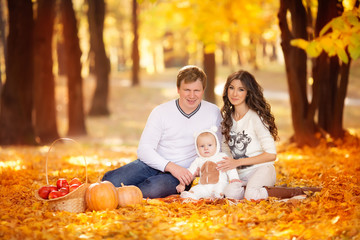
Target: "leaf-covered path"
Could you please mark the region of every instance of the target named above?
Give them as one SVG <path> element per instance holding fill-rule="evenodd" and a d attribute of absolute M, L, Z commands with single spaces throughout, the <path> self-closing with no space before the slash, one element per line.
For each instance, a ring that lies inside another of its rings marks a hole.
<path fill-rule="evenodd" d="M 259 202 L 218 200 L 214 202 L 206 200 L 195 202 L 183 202 L 176 200 L 144 200 L 142 205 L 119 208 L 113 211 L 76 213 L 48 211 L 47 204 L 35 199 L 34 192 L 45 183 L 45 161 L 48 147 L 4 147 L 0 149 L 0 239 L 149 239 L 360 239 L 360 144 L 358 139 L 348 136 L 344 142 L 338 142 L 334 145 L 324 143 L 315 149 L 308 148 L 300 149 L 288 145 L 279 147 L 278 161 L 276 162 L 277 174 L 277 185 L 286 184 L 290 186 L 320 186 L 324 189 L 320 193 L 310 194 L 306 199 L 283 202 L 276 199 L 271 199 Z M 137 154 L 133 148 L 120 148 L 114 151 L 105 147 L 83 144 L 87 164 L 88 182 L 96 182 L 105 172 L 135 159 Z M 49 181 L 54 184 L 58 177 L 72 178 L 77 177 L 85 181 L 85 170 L 82 155 L 73 144 L 58 144 L 49 155 Z"/>

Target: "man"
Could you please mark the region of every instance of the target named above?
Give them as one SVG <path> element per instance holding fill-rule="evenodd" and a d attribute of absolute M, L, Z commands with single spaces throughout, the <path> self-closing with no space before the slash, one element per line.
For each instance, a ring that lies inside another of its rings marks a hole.
<path fill-rule="evenodd" d="M 138 159 L 126 165 L 114 170 L 107 172 L 102 179 L 112 182 L 116 187 L 120 187 L 122 182 L 125 185 L 134 185 L 140 188 L 145 198 L 158 198 L 177 193 L 176 187 L 179 183 L 187 185 L 188 190 L 193 179 L 193 175 L 187 169 L 196 157 L 196 153 L 194 139 L 194 134 L 204 129 L 208 129 L 213 126 L 220 128 L 221 116 L 219 108 L 215 105 L 206 101 L 202 100 L 206 84 L 206 76 L 203 70 L 195 66 L 186 66 L 179 70 L 177 78 L 177 89 L 179 98 L 162 104 L 154 108 L 150 114 L 140 140 L 138 148 Z M 220 129 L 217 133 L 221 140 Z"/>

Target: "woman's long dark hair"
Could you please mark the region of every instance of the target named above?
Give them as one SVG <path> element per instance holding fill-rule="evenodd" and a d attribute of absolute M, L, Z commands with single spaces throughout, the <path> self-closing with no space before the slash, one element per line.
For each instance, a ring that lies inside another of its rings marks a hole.
<path fill-rule="evenodd" d="M 224 104 L 221 110 L 223 120 L 221 124 L 221 130 L 224 137 L 227 142 L 230 140 L 230 131 L 233 124 L 232 117 L 231 117 L 235 110 L 234 106 L 231 103 L 228 98 L 228 89 L 230 85 L 233 80 L 240 80 L 242 84 L 247 91 L 246 102 L 247 106 L 258 114 L 264 125 L 269 131 L 275 141 L 278 140 L 278 131 L 275 123 L 275 119 L 271 112 L 271 106 L 266 100 L 263 95 L 263 88 L 258 84 L 253 75 L 246 71 L 240 70 L 228 76 L 223 92 L 223 102 Z"/>

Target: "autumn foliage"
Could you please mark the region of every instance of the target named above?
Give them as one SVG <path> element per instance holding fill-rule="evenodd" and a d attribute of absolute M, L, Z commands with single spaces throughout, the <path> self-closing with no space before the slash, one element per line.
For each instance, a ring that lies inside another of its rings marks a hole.
<path fill-rule="evenodd" d="M 161 199 L 144 199 L 142 204 L 121 207 L 111 211 L 87 211 L 83 213 L 55 212 L 48 210 L 47 204 L 35 198 L 34 193 L 45 181 L 44 170 L 45 156 L 49 147 L 8 147 L 0 149 L 0 239 L 101 239 L 105 238 L 118 239 L 360 239 L 360 143 L 358 139 L 348 135 L 344 141 L 332 143 L 323 142 L 319 147 L 298 149 L 290 145 L 279 146 L 279 155 L 276 163 L 277 173 L 277 185 L 287 184 L 289 186 L 322 186 L 322 191 L 318 193 L 309 193 L 307 199 L 283 201 L 272 199 L 257 202 L 221 200 L 182 201 L 176 197 Z M 85 146 L 89 182 L 96 182 L 107 171 L 134 160 L 136 156 L 135 149 L 125 148 L 117 152 L 103 147 Z M 74 147 L 59 145 L 51 154 L 49 166 L 49 181 L 53 182 L 60 177 L 70 178 L 77 177 L 84 181 L 85 177 L 82 157 Z"/>

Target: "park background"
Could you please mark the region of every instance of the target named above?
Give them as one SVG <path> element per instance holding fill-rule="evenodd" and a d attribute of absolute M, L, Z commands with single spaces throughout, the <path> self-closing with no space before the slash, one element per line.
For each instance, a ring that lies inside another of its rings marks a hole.
<path fill-rule="evenodd" d="M 26 74 L 19 80 L 15 80 L 6 73 L 6 39 L 9 25 L 7 1 L 1 0 L 2 19 L 1 66 L 1 91 L 5 89 L 7 81 L 13 81 L 15 87 L 24 98 L 15 98 L 17 106 L 28 106 L 29 99 L 34 99 L 31 105 L 30 118 L 26 115 L 23 124 L 6 125 L 8 121 L 2 121 L 1 132 L 6 128 L 18 133 L 13 144 L 5 141 L 9 135 L 1 134 L 3 143 L 0 149 L 1 202 L 0 237 L 6 239 L 122 238 L 127 239 L 195 239 L 235 238 L 258 239 L 358 239 L 360 223 L 359 153 L 360 109 L 360 61 L 355 59 L 349 60 L 349 79 L 343 114 L 344 136 L 335 139 L 328 134 L 315 135 L 320 141 L 314 146 L 299 146 L 290 140 L 294 133 L 286 66 L 281 47 L 281 32 L 278 26 L 277 15 L 282 1 L 221 1 L 216 4 L 212 1 L 142 1 L 136 3 L 138 57 L 134 53 L 134 1 L 46 1 L 18 1 L 11 9 L 25 9 L 30 2 L 34 13 L 32 19 L 40 18 L 40 7 L 52 2 L 54 9 L 54 30 L 51 42 L 52 62 L 50 75 L 44 81 L 54 81 L 53 107 L 43 115 L 50 122 L 56 122 L 55 134 L 43 141 L 39 135 L 38 123 L 33 122 L 34 110 L 48 110 L 48 99 L 40 97 L 40 91 L 31 91 L 33 85 L 27 85 L 32 78 L 28 73 L 37 73 L 36 66 L 41 65 L 40 51 L 33 50 L 35 60 L 17 61 L 16 74 Z M 177 201 L 145 200 L 143 205 L 121 208 L 113 211 L 80 213 L 54 212 L 48 210 L 47 205 L 34 198 L 34 192 L 45 183 L 45 158 L 49 157 L 49 178 L 52 183 L 59 177 L 79 177 L 85 182 L 83 155 L 87 160 L 88 182 L 97 182 L 105 172 L 136 159 L 136 148 L 148 115 L 155 106 L 176 97 L 176 76 L 179 69 L 186 64 L 194 64 L 204 68 L 213 80 L 213 97 L 207 93 L 206 97 L 221 107 L 222 86 L 229 74 L 241 68 L 250 71 L 264 88 L 264 95 L 271 105 L 279 131 L 277 171 L 277 185 L 285 184 L 292 187 L 319 186 L 324 189 L 319 193 L 311 194 L 306 199 L 283 202 L 273 199 L 256 203 L 245 201 L 235 204 L 230 201 L 183 203 Z M 81 82 L 82 107 L 74 111 L 83 113 L 80 123 L 71 126 L 69 107 L 72 101 L 69 97 L 69 76 L 61 63 L 61 41 L 64 25 L 60 16 L 64 2 L 74 10 L 80 54 L 73 52 L 78 58 L 73 65 L 79 65 L 77 76 L 73 82 Z M 108 82 L 108 95 L 105 102 L 105 111 L 91 114 L 96 89 L 102 80 L 91 48 L 88 13 L 92 3 L 100 16 L 102 7 L 101 3 L 105 3 L 103 38 L 106 58 L 97 63 L 103 70 L 109 60 L 110 67 L 105 76 Z M 306 60 L 306 89 L 310 96 L 313 79 L 311 65 L 313 61 L 311 49 Z M 74 144 L 58 144 L 48 153 L 50 143 L 59 137 L 70 137 L 80 143 L 82 151 Z M 16 131 L 30 124 L 32 128 L 33 141 L 23 142 L 24 132 Z M 302 1 L 315 16 L 317 8 L 324 5 L 324 1 Z M 205 60 L 211 55 L 215 72 L 205 66 Z M 13 45 L 12 49 L 17 57 L 27 56 L 16 51 L 20 46 Z M 344 6 L 358 4 L 354 1 L 343 1 Z M 229 19 L 237 24 L 233 25 L 223 19 Z M 28 66 L 33 66 L 35 70 L 28 72 Z M 2 120 L 10 115 L 2 113 Z M 44 64 L 40 71 L 47 72 Z"/>

